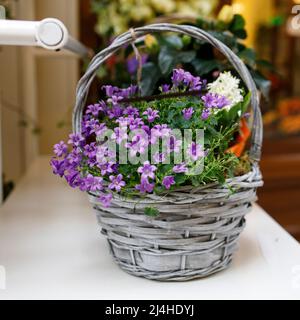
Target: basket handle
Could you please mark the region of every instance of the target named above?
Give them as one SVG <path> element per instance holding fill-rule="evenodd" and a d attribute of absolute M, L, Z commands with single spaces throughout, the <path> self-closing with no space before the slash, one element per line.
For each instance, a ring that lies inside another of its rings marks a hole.
<path fill-rule="evenodd" d="M 250 159 L 255 162 L 259 161 L 261 157 L 261 153 L 263 133 L 262 117 L 259 105 L 260 100 L 258 91 L 254 82 L 246 66 L 241 60 L 231 49 L 208 33 L 194 26 L 170 24 L 166 23 L 162 23 L 160 24 L 155 24 L 133 29 L 121 35 L 114 40 L 111 45 L 97 54 L 90 63 L 85 74 L 80 80 L 77 87 L 75 107 L 73 113 L 73 130 L 76 134 L 81 132 L 81 124 L 84 108 L 91 84 L 95 77 L 99 66 L 103 63 L 117 51 L 125 45 L 127 45 L 143 37 L 148 34 L 162 32 L 175 32 L 193 37 L 200 40 L 204 40 L 216 48 L 223 54 L 224 54 L 239 74 L 251 93 L 251 103 L 253 111 L 253 118 L 250 154 Z"/>

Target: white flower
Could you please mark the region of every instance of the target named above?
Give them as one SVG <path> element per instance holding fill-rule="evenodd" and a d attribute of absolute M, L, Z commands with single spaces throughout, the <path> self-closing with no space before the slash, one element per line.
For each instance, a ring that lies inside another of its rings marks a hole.
<path fill-rule="evenodd" d="M 239 88 L 240 80 L 232 75 L 231 72 L 222 72 L 224 73 L 220 73 L 219 77 L 215 81 L 211 83 L 207 86 L 210 93 L 213 93 L 224 96 L 227 98 L 230 103 L 229 105 L 225 107 L 228 111 L 231 107 L 242 101 L 243 101 L 242 90 Z"/>

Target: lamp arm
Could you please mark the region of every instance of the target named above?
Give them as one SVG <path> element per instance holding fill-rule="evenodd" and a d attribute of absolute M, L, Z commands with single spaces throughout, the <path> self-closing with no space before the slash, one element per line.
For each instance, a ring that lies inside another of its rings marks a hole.
<path fill-rule="evenodd" d="M 89 56 L 90 50 L 78 41 L 71 37 L 65 25 L 60 20 L 52 18 L 48 18 L 41 21 L 28 21 L 6 20 L 0 20 L 0 45 L 32 46 L 38 46 L 46 49 L 55 51 L 63 49 L 66 49 L 80 55 L 80 56 L 85 57 Z"/>

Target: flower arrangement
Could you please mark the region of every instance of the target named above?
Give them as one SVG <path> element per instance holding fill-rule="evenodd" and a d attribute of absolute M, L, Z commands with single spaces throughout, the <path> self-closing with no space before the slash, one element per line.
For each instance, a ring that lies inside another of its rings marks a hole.
<path fill-rule="evenodd" d="M 97 195 L 104 207 L 109 206 L 115 192 L 127 197 L 138 195 L 142 196 L 150 193 L 163 194 L 186 185 L 199 186 L 214 182 L 224 184 L 227 178 L 242 174 L 250 170 L 250 164 L 244 149 L 249 134 L 245 134 L 247 126 L 245 119 L 251 93 L 246 93 L 239 80 L 229 72 L 223 72 L 211 83 L 182 69 L 174 69 L 170 84 L 161 85 L 159 95 L 147 97 L 140 97 L 140 88 L 132 85 L 124 89 L 109 85 L 103 87 L 107 98 L 87 107 L 83 118 L 81 134 L 70 134 L 68 144 L 62 141 L 54 146 L 54 156 L 51 161 L 54 174 L 64 177 L 71 187 Z M 146 208 L 145 213 L 151 215 L 155 214 L 154 208 Z M 243 143 L 237 154 L 234 146 Z"/>

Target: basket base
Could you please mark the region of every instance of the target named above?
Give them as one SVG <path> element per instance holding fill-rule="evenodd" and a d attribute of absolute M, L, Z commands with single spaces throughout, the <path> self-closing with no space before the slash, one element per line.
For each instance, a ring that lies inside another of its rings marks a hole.
<path fill-rule="evenodd" d="M 164 282 L 181 282 L 194 280 L 208 277 L 214 274 L 224 270 L 228 268 L 231 264 L 233 259 L 233 254 L 227 255 L 223 260 L 219 260 L 211 266 L 195 269 L 196 268 L 181 270 L 181 269 L 169 271 L 154 271 L 143 268 L 140 266 L 131 264 L 124 260 L 118 258 L 114 251 L 114 246 L 108 241 L 113 258 L 115 262 L 122 270 L 131 275 L 148 279 L 148 280 L 152 280 Z M 236 247 L 232 250 L 235 251 Z"/>

